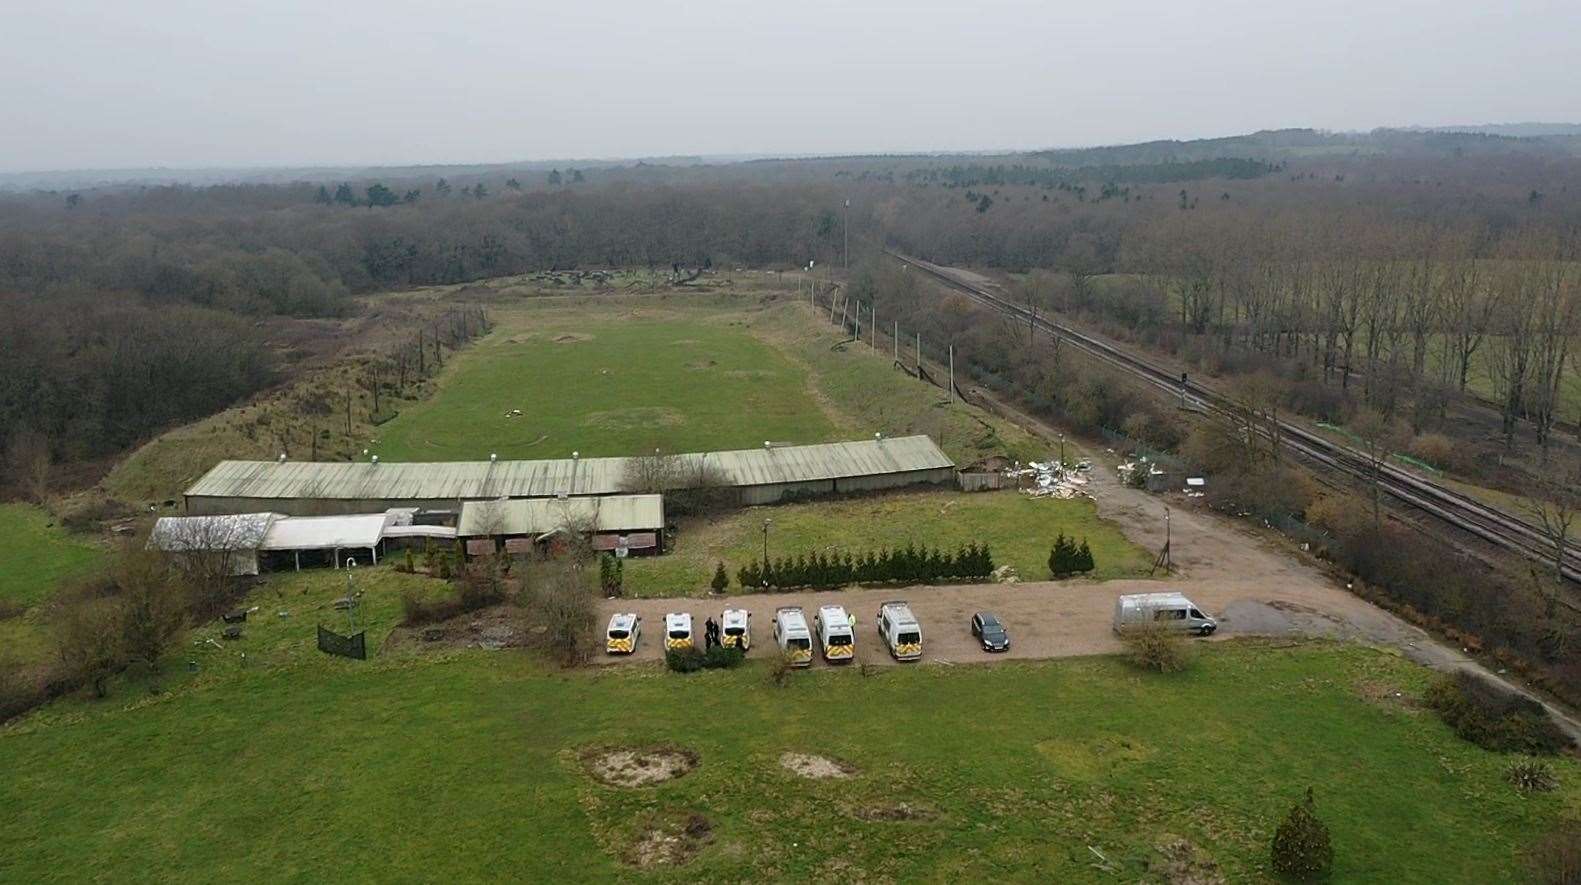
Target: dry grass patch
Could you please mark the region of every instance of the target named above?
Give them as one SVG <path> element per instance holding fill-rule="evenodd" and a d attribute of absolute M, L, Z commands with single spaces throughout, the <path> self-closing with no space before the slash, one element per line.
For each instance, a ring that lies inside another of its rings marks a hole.
<path fill-rule="evenodd" d="M 857 769 L 849 764 L 826 757 L 814 754 L 787 752 L 780 757 L 780 765 L 786 770 L 801 777 L 812 779 L 841 779 L 851 777 L 857 773 Z"/>
<path fill-rule="evenodd" d="M 589 774 L 605 785 L 623 788 L 639 788 L 679 778 L 694 770 L 700 762 L 700 756 L 694 751 L 676 746 L 662 746 L 645 748 L 594 748 L 583 752 L 582 761 Z"/>
<path fill-rule="evenodd" d="M 652 821 L 644 827 L 625 853 L 623 859 L 628 865 L 641 869 L 685 865 L 713 838 L 712 822 L 702 815 L 694 812 Z"/>

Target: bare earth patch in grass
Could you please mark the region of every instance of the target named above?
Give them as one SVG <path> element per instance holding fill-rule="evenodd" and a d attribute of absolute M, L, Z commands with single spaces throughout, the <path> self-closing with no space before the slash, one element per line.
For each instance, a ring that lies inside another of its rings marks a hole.
<path fill-rule="evenodd" d="M 851 814 L 858 819 L 871 822 L 893 822 L 931 820 L 937 816 L 937 812 L 931 808 L 922 805 L 905 802 L 896 802 L 892 803 L 878 803 L 856 807 Z"/>
<path fill-rule="evenodd" d="M 552 339 L 554 343 L 565 344 L 584 342 L 592 339 L 593 335 L 578 333 L 565 333 L 557 336 Z"/>
<path fill-rule="evenodd" d="M 686 416 L 677 409 L 662 407 L 632 407 L 630 408 L 599 411 L 588 413 L 583 420 L 586 425 L 607 430 L 621 431 L 655 427 L 674 427 L 685 423 Z"/>
<path fill-rule="evenodd" d="M 692 859 L 712 838 L 712 823 L 701 814 L 691 813 L 682 817 L 654 822 L 645 828 L 625 853 L 625 862 L 631 866 L 644 869 L 668 866 L 680 866 Z"/>
<path fill-rule="evenodd" d="M 780 763 L 783 768 L 801 777 L 812 779 L 839 779 L 851 777 L 857 770 L 849 764 L 814 754 L 787 752 L 780 757 Z"/>
<path fill-rule="evenodd" d="M 1206 853 L 1189 841 L 1177 836 L 1165 835 L 1156 846 L 1157 855 L 1149 861 L 1149 872 L 1156 874 L 1166 885 L 1220 885 L 1226 881 L 1217 864 Z"/>
<path fill-rule="evenodd" d="M 406 647 L 417 647 L 427 649 L 480 648 L 494 650 L 524 646 L 526 637 L 516 624 L 518 609 L 508 605 L 499 605 L 464 613 L 443 621 L 415 626 L 400 626 L 392 630 L 384 645 L 385 651 Z"/>
<path fill-rule="evenodd" d="M 1395 711 L 1418 712 L 1422 708 L 1419 699 L 1390 684 L 1373 680 L 1365 680 L 1357 683 L 1357 693 L 1364 700 L 1376 706 Z"/>
<path fill-rule="evenodd" d="M 695 769 L 700 762 L 700 757 L 695 751 L 673 746 L 642 748 L 597 748 L 583 752 L 583 764 L 593 777 L 606 785 L 625 788 L 635 788 L 652 785 L 681 777 Z"/>

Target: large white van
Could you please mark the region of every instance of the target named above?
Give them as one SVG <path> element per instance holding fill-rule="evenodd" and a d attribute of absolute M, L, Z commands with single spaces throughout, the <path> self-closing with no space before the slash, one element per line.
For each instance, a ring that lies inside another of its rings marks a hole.
<path fill-rule="evenodd" d="M 853 621 L 842 606 L 834 605 L 821 606 L 815 618 L 815 626 L 826 662 L 833 664 L 851 663 L 855 657 Z"/>
<path fill-rule="evenodd" d="M 920 625 L 905 601 L 889 601 L 881 604 L 877 613 L 878 631 L 893 657 L 898 660 L 907 661 L 920 659 L 922 652 L 922 634 Z"/>
<path fill-rule="evenodd" d="M 788 659 L 793 667 L 809 667 L 812 661 L 812 641 L 803 610 L 799 607 L 789 606 L 776 609 L 773 627 L 773 636 L 781 651 Z"/>
<path fill-rule="evenodd" d="M 1114 631 L 1123 632 L 1126 628 L 1155 623 L 1185 632 L 1206 636 L 1212 634 L 1218 626 L 1215 619 L 1207 615 L 1188 598 L 1178 592 L 1160 592 L 1156 593 L 1124 595 L 1117 598 L 1114 615 Z"/>

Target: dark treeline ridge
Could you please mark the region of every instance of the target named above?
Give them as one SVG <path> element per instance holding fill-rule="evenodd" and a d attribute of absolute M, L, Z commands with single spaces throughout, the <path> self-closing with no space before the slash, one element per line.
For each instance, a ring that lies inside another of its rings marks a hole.
<path fill-rule="evenodd" d="M 1199 181 L 1209 179 L 1253 179 L 1278 172 L 1283 167 L 1253 159 L 1224 157 L 1209 160 L 1123 165 L 1068 167 L 1023 164 L 1003 165 L 968 164 L 918 169 L 907 174 L 907 180 L 913 182 L 938 182 L 957 187 L 991 185 L 1023 185 L 1049 188 L 1083 182 L 1095 182 L 1112 184 Z"/>
<path fill-rule="evenodd" d="M 268 384 L 274 377 L 273 361 L 250 322 L 238 316 L 191 305 L 153 305 L 133 296 L 77 293 L 46 299 L 0 295 L 0 426 L 6 427 L 11 467 L 20 473 L 43 468 L 22 463 L 41 458 L 87 460 L 120 450 L 160 428 L 209 414 Z"/>

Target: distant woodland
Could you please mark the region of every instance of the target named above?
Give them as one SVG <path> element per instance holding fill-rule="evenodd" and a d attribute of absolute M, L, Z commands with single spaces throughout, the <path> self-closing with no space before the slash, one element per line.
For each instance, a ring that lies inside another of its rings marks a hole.
<path fill-rule="evenodd" d="M 1344 137 L 1297 130 L 1225 139 L 1000 156 L 862 157 L 750 162 L 395 170 L 390 175 L 205 185 L 112 183 L 80 190 L 0 191 L 0 415 L 13 466 L 38 455 L 68 460 L 110 455 L 165 427 L 213 411 L 270 383 L 280 372 L 260 335 L 260 316 L 339 317 L 357 313 L 362 294 L 555 268 L 839 265 L 848 228 L 857 255 L 882 242 L 937 261 L 1031 273 L 1022 297 L 1047 309 L 1079 311 L 1203 359 L 1308 366 L 1321 387 L 1352 391 L 1391 416 L 1443 411 L 1433 392 L 1463 389 L 1473 363 L 1494 374 L 1508 429 L 1528 421 L 1543 438 L 1562 417 L 1556 381 L 1573 354 L 1578 317 L 1574 263 L 1581 244 L 1581 166 L 1576 137 L 1396 132 Z"/>

